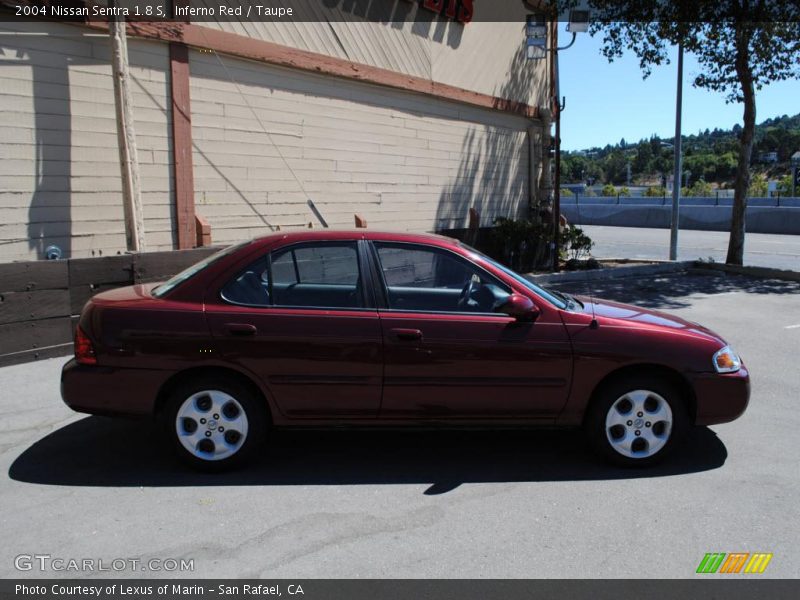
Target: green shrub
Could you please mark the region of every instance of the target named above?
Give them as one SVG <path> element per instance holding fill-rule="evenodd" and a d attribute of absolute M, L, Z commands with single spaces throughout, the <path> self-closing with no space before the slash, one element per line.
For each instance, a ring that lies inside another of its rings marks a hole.
<path fill-rule="evenodd" d="M 609 183 L 609 184 L 604 185 L 601 192 L 602 196 L 615 196 L 617 195 L 617 191 L 614 185 Z"/>
<path fill-rule="evenodd" d="M 568 260 L 579 260 L 589 255 L 594 243 L 584 232 L 580 227 L 570 224 L 561 232 L 559 240 L 561 246 L 560 251 L 561 257 Z"/>
<path fill-rule="evenodd" d="M 664 197 L 666 194 L 666 189 L 661 186 L 656 186 L 654 187 L 650 187 L 646 190 L 644 195 L 647 197 Z"/>
<path fill-rule="evenodd" d="M 522 272 L 534 270 L 540 267 L 547 256 L 547 249 L 552 236 L 552 225 L 523 219 L 518 220 L 499 217 L 494 220 L 495 227 L 491 231 L 489 243 L 490 247 L 486 249 L 487 253 L 515 270 Z"/>

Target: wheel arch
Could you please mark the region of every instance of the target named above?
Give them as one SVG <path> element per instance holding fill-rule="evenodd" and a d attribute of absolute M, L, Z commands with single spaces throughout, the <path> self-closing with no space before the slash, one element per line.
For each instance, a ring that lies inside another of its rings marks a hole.
<path fill-rule="evenodd" d="M 154 408 L 154 416 L 158 418 L 165 407 L 169 398 L 173 391 L 185 382 L 192 379 L 215 377 L 222 378 L 234 381 L 245 387 L 254 394 L 256 398 L 260 399 L 269 423 L 273 420 L 273 409 L 267 396 L 258 384 L 249 376 L 235 369 L 219 366 L 209 367 L 192 367 L 178 372 L 174 374 L 162 384 L 157 395 Z"/>
<path fill-rule="evenodd" d="M 696 421 L 697 402 L 694 390 L 688 379 L 678 371 L 664 365 L 649 363 L 640 363 L 621 367 L 609 373 L 597 383 L 592 391 L 587 409 L 584 413 L 584 424 L 589 412 L 589 408 L 597 399 L 600 394 L 610 385 L 634 376 L 644 376 L 656 378 L 674 385 L 685 401 L 689 419 L 692 424 Z"/>

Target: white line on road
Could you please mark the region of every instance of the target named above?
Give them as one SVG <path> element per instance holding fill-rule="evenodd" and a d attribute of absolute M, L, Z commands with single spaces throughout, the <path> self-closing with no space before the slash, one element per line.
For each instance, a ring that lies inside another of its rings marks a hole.
<path fill-rule="evenodd" d="M 785 329 L 796 329 L 800 328 L 800 324 L 796 324 L 794 325 L 790 325 L 785 327 Z"/>

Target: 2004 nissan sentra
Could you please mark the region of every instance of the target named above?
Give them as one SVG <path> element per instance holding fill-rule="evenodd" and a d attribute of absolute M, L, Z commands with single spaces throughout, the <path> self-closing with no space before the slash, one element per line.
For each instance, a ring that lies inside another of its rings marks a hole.
<path fill-rule="evenodd" d="M 156 417 L 182 457 L 200 468 L 221 469 L 253 456 L 273 426 L 550 425 L 584 428 L 596 451 L 619 465 L 648 465 L 666 455 L 691 425 L 718 424 L 736 419 L 746 408 L 750 394 L 749 375 L 740 359 L 721 337 L 696 323 L 638 307 L 548 291 L 453 239 L 430 235 L 329 230 L 274 234 L 226 248 L 163 283 L 126 287 L 98 294 L 84 307 L 75 336 L 75 357 L 62 368 L 62 396 L 73 410 L 97 414 Z"/>

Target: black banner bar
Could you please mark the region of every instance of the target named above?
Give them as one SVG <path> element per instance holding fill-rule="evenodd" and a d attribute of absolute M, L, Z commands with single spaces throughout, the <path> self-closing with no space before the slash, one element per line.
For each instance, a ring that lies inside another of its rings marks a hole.
<path fill-rule="evenodd" d="M 621 598 L 646 598 L 650 600 L 695 598 L 729 600 L 768 598 L 772 600 L 794 599 L 800 596 L 799 580 L 775 580 L 740 575 L 723 578 L 702 576 L 689 580 L 428 580 L 361 580 L 285 579 L 268 580 L 204 579 L 166 580 L 99 579 L 95 580 L 11 579 L 0 581 L 0 599 L 59 600 L 155 600 L 165 598 L 180 598 L 186 600 L 241 600 L 246 599 L 321 600 L 529 600 L 560 598 L 595 600 L 617 600 Z"/>

